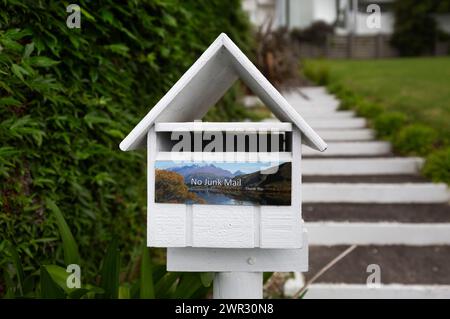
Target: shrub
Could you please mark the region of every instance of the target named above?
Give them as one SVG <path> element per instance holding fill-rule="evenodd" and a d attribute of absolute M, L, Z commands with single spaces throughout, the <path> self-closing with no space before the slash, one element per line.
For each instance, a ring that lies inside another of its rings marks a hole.
<path fill-rule="evenodd" d="M 383 110 L 383 108 L 381 105 L 371 102 L 365 101 L 361 101 L 356 104 L 356 111 L 358 115 L 368 118 L 374 118 L 380 114 Z"/>
<path fill-rule="evenodd" d="M 339 108 L 343 110 L 346 110 L 353 109 L 359 104 L 365 103 L 364 102 L 364 100 L 360 97 L 349 91 L 344 91 L 338 96 L 341 100 L 341 102 Z"/>
<path fill-rule="evenodd" d="M 406 117 L 403 113 L 397 112 L 388 112 L 381 114 L 374 119 L 373 125 L 378 136 L 384 138 L 388 138 L 394 135 L 394 133 L 399 131 L 406 123 Z"/>
<path fill-rule="evenodd" d="M 297 53 L 289 36 L 289 33 L 284 26 L 274 30 L 268 27 L 267 28 L 260 27 L 257 31 L 255 36 L 257 45 L 255 49 L 256 64 L 258 68 L 268 79 L 275 87 L 297 86 L 302 83 L 299 72 L 299 66 L 300 58 Z"/>
<path fill-rule="evenodd" d="M 316 21 L 307 28 L 303 29 L 294 28 L 291 32 L 291 36 L 292 40 L 296 41 L 300 44 L 305 43 L 309 43 L 318 46 L 325 45 L 329 35 L 333 34 L 334 30 L 333 25 L 328 24 L 323 21 Z"/>
<path fill-rule="evenodd" d="M 323 61 L 305 61 L 303 67 L 303 73 L 308 79 L 312 80 L 315 84 L 320 85 L 327 85 L 330 81 L 330 68 L 328 64 Z"/>
<path fill-rule="evenodd" d="M 424 166 L 422 171 L 424 175 L 431 179 L 435 182 L 444 182 L 450 185 L 450 147 L 431 153 L 427 158 Z"/>
<path fill-rule="evenodd" d="M 395 136 L 393 140 L 394 148 L 402 154 L 406 154 L 423 156 L 427 155 L 431 151 L 432 151 L 435 145 L 437 137 L 437 132 L 433 129 L 423 125 L 418 124 L 414 124 L 405 127 L 398 132 Z"/>
<path fill-rule="evenodd" d="M 434 48 L 436 39 L 440 37 L 443 31 L 439 30 L 437 24 L 433 15 L 439 13 L 450 13 L 450 0 L 422 0 L 419 5 L 416 0 L 400 0 L 394 2 L 394 13 L 395 17 L 394 32 L 391 39 L 393 46 L 397 48 L 402 55 L 408 56 L 426 54 L 432 53 Z"/>
<path fill-rule="evenodd" d="M 136 1 L 92 1 L 80 0 L 76 2 L 82 7 L 81 30 L 66 27 L 66 1 L 5 0 L 0 2 L 0 163 L 0 249 L 5 238 L 14 242 L 23 258 L 26 272 L 33 273 L 43 263 L 64 263 L 55 225 L 49 219 L 47 199 L 52 199 L 64 213 L 77 241 L 83 259 L 83 275 L 88 280 L 94 276 L 107 244 L 115 234 L 124 253 L 124 261 L 129 260 L 132 249 L 145 238 L 145 210 L 146 204 L 145 157 L 143 152 L 122 153 L 117 146 L 124 137 L 219 34 L 225 31 L 242 48 L 248 52 L 249 26 L 238 0 Z M 223 121 L 239 115 L 232 102 L 220 105 L 211 112 L 220 112 Z M 5 255 L 0 252 L 0 288 L 4 279 L 1 272 L 5 265 Z"/>
<path fill-rule="evenodd" d="M 327 88 L 330 93 L 335 95 L 339 97 L 339 96 L 344 89 L 339 83 L 332 83 L 328 85 Z"/>

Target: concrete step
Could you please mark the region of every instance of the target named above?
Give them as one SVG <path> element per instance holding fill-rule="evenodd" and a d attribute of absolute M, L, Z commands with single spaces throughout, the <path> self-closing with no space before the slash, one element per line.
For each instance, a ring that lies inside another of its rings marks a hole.
<path fill-rule="evenodd" d="M 446 184 L 440 183 L 436 184 L 428 183 L 373 184 L 367 183 L 302 183 L 302 201 L 305 203 L 447 203 L 449 200 L 449 192 Z"/>
<path fill-rule="evenodd" d="M 309 175 L 303 176 L 302 181 L 304 183 L 323 183 L 340 184 L 344 183 L 348 184 L 355 183 L 378 184 L 410 183 L 426 183 L 431 182 L 426 178 L 418 174 L 411 174 L 397 175 L 393 174 L 387 175 L 383 175 L 377 174 L 379 175 Z"/>
<path fill-rule="evenodd" d="M 342 204 L 338 203 L 326 204 L 319 203 L 313 204 L 304 203 L 302 206 L 302 218 L 307 222 L 361 222 L 366 223 L 370 222 L 374 223 L 381 222 L 418 223 L 450 223 L 450 205 L 446 204 L 364 204 L 346 203 Z"/>
<path fill-rule="evenodd" d="M 362 141 L 373 140 L 375 135 L 374 131 L 370 129 L 318 129 L 316 131 L 321 138 L 328 142 L 345 141 Z"/>
<path fill-rule="evenodd" d="M 408 223 L 386 222 L 373 223 L 369 222 L 365 223 L 361 222 L 306 222 L 305 226 L 308 232 L 308 240 L 310 245 L 321 245 L 325 246 L 346 245 L 407 245 L 414 246 L 437 245 L 450 245 L 450 223 Z"/>
<path fill-rule="evenodd" d="M 353 118 L 357 115 L 352 111 L 340 111 L 328 112 L 324 112 L 320 110 L 312 110 L 306 111 L 300 110 L 299 112 L 301 116 L 307 120 L 323 119 L 332 120 L 348 119 Z"/>
<path fill-rule="evenodd" d="M 367 124 L 366 120 L 362 118 L 345 118 L 341 119 L 311 119 L 307 122 L 312 128 L 316 130 L 321 129 L 342 129 L 346 130 L 351 129 L 357 129 L 366 128 Z"/>
<path fill-rule="evenodd" d="M 375 267 L 379 268 L 380 280 L 380 284 L 397 284 L 428 285 L 432 284 L 441 285 L 450 285 L 450 272 L 447 271 L 450 267 L 450 246 L 444 246 L 432 245 L 419 247 L 415 247 L 400 245 L 387 246 L 383 245 L 370 245 L 368 246 L 359 246 L 347 255 L 314 282 L 319 283 L 325 283 L 366 284 L 368 276 L 374 271 L 368 272 L 367 269 L 369 265 L 376 265 Z M 333 259 L 346 249 L 346 246 L 335 246 L 331 247 L 317 246 L 310 246 L 309 255 L 309 271 L 304 274 L 307 280 L 315 274 Z"/>
<path fill-rule="evenodd" d="M 327 151 L 322 152 L 316 151 L 306 146 L 302 150 L 302 154 L 305 156 L 323 157 L 342 156 L 365 156 L 369 155 L 374 156 L 379 156 L 386 155 L 391 153 L 391 147 L 390 143 L 386 142 L 374 141 L 368 141 L 366 142 L 329 142 Z"/>
<path fill-rule="evenodd" d="M 419 172 L 423 164 L 423 159 L 419 158 L 407 157 L 409 158 L 350 158 L 346 159 L 332 158 L 316 158 L 318 159 L 305 158 L 302 162 L 302 175 L 307 176 L 314 175 L 318 176 L 327 175 L 373 175 L 378 174 L 382 175 L 395 174 L 415 174 Z"/>
<path fill-rule="evenodd" d="M 414 285 L 392 284 L 386 284 L 375 287 L 370 287 L 364 284 L 333 284 L 319 283 L 310 286 L 304 298 L 305 299 L 450 299 L 450 285 Z"/>

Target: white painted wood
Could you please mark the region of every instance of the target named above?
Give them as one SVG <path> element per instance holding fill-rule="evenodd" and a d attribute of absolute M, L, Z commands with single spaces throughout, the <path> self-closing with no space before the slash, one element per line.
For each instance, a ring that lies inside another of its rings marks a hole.
<path fill-rule="evenodd" d="M 446 184 L 420 183 L 399 183 L 395 184 L 373 183 L 305 183 L 302 186 L 303 202 L 308 203 L 447 203 L 449 200 L 449 193 Z"/>
<path fill-rule="evenodd" d="M 413 285 L 391 284 L 384 284 L 377 287 L 368 287 L 367 285 L 357 284 L 314 284 L 309 287 L 304 299 L 309 299 L 450 299 L 450 285 Z"/>
<path fill-rule="evenodd" d="M 238 272 L 242 271 L 247 272 L 266 272 L 277 271 L 288 272 L 295 271 L 304 272 L 308 270 L 308 237 L 306 231 L 302 235 L 304 244 L 303 248 L 293 249 L 276 249 L 254 248 L 250 249 L 228 248 L 195 248 L 191 247 L 179 248 L 167 248 L 167 271 L 173 271 L 202 272 L 224 272 L 231 271 Z"/>
<path fill-rule="evenodd" d="M 348 156 L 352 155 L 361 156 L 388 155 L 391 151 L 391 146 L 389 142 L 370 141 L 366 142 L 330 142 L 327 151 L 322 153 L 317 151 L 310 148 L 303 148 L 302 156 L 321 156 L 325 157 L 336 156 Z"/>
<path fill-rule="evenodd" d="M 302 248 L 302 227 L 303 223 L 300 217 L 300 210 L 288 207 L 272 206 L 260 206 L 261 222 L 261 248 Z"/>
<path fill-rule="evenodd" d="M 186 246 L 186 227 L 187 223 L 186 216 L 186 206 L 181 204 L 164 204 L 155 203 L 148 205 L 147 229 L 148 247 L 182 247 Z"/>
<path fill-rule="evenodd" d="M 256 162 L 260 161 L 265 162 L 271 162 L 276 163 L 280 161 L 285 162 L 292 161 L 292 153 L 288 152 L 196 152 L 159 152 L 156 157 L 156 160 L 161 161 L 173 160 L 174 161 L 192 161 L 196 160 L 200 161 L 217 162 Z"/>
<path fill-rule="evenodd" d="M 325 129 L 355 129 L 366 128 L 367 124 L 366 120 L 362 118 L 352 118 L 348 119 L 309 119 L 309 123 L 314 130 Z"/>
<path fill-rule="evenodd" d="M 228 131 L 251 132 L 256 132 L 260 131 L 267 132 L 279 132 L 292 131 L 292 124 L 280 122 L 275 123 L 255 122 L 166 122 L 162 123 L 156 123 L 155 128 L 156 132 L 187 131 Z"/>
<path fill-rule="evenodd" d="M 345 141 L 364 141 L 373 140 L 375 136 L 374 130 L 368 129 L 362 129 L 340 130 L 342 129 L 328 130 L 320 129 L 316 131 L 322 136 L 322 138 L 328 142 Z"/>
<path fill-rule="evenodd" d="M 251 248 L 255 247 L 254 233 L 256 225 L 254 225 L 253 206 L 214 205 L 193 205 L 193 247 L 210 247 L 233 248 Z"/>
<path fill-rule="evenodd" d="M 260 272 L 224 272 L 220 273 L 216 273 L 215 275 L 213 287 L 213 299 L 262 299 L 263 295 L 263 274 Z"/>
<path fill-rule="evenodd" d="M 390 223 L 386 222 L 374 223 L 348 222 L 310 222 L 305 224 L 308 229 L 308 237 L 310 245 L 324 245 L 328 246 L 339 245 L 349 245 L 353 244 L 362 245 L 415 245 L 419 246 L 430 245 L 450 245 L 450 223 Z"/>
<path fill-rule="evenodd" d="M 293 147 L 292 157 L 291 194 L 291 207 L 281 206 L 260 206 L 261 231 L 261 247 L 266 248 L 298 248 L 302 247 L 302 226 L 303 222 L 301 218 L 301 138 L 301 132 L 296 128 L 294 128 L 292 139 Z"/>
<path fill-rule="evenodd" d="M 120 148 L 125 151 L 141 147 L 145 136 L 152 125 L 159 122 L 182 122 L 200 119 L 218 100 L 235 81 L 239 77 L 282 122 L 291 122 L 297 126 L 305 136 L 304 142 L 316 149 L 322 151 L 326 149 L 326 144 L 270 83 L 233 42 L 223 32 L 167 93 L 138 124 L 120 144 Z"/>
<path fill-rule="evenodd" d="M 409 174 L 418 174 L 423 164 L 424 160 L 420 158 L 410 157 L 405 158 L 347 158 L 343 159 L 337 158 L 333 158 L 303 159 L 302 170 L 304 176 L 310 176 L 314 175 L 318 176 L 345 175 L 376 175 Z"/>

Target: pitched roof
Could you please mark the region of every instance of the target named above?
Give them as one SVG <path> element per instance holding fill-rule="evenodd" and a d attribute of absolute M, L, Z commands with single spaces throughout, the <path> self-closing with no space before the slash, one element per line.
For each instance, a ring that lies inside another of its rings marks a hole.
<path fill-rule="evenodd" d="M 291 122 L 298 127 L 303 134 L 304 143 L 317 150 L 323 151 L 327 148 L 326 144 L 298 113 L 261 73 L 226 34 L 222 33 L 217 38 L 200 57 L 163 97 L 136 126 L 120 144 L 120 149 L 124 151 L 136 149 L 145 145 L 145 137 L 152 124 L 159 122 L 185 122 L 200 119 L 205 115 L 209 108 L 219 100 L 238 78 L 239 78 L 252 90 L 280 121 Z"/>

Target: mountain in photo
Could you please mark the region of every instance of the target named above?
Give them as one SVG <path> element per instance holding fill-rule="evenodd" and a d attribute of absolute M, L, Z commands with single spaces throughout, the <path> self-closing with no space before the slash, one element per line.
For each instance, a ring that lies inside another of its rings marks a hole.
<path fill-rule="evenodd" d="M 189 184 L 192 178 L 200 179 L 203 180 L 207 178 L 209 179 L 226 178 L 231 178 L 236 175 L 229 171 L 216 166 L 213 164 L 200 165 L 198 164 L 194 164 L 192 165 L 188 165 L 179 167 L 167 168 L 166 170 L 174 172 L 179 174 L 183 176 L 185 183 Z M 241 174 L 243 172 L 237 171 Z"/>
<path fill-rule="evenodd" d="M 287 162 L 274 167 L 272 168 L 278 167 L 277 171 L 272 174 L 265 174 L 260 171 L 255 172 L 247 174 L 238 175 L 233 178 L 235 179 L 240 179 L 243 188 L 279 189 L 280 191 L 286 189 L 290 189 L 291 185 L 291 169 L 292 167 L 291 162 Z"/>

